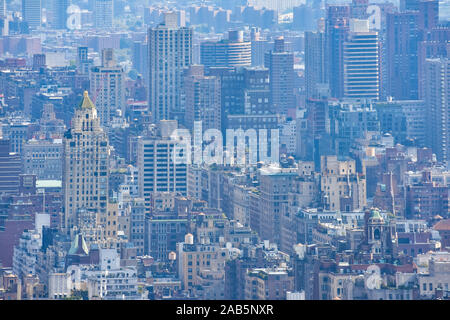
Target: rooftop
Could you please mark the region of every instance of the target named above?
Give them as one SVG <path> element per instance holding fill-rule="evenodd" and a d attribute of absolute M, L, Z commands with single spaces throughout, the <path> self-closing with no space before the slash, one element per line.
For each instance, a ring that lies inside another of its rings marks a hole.
<path fill-rule="evenodd" d="M 36 188 L 61 188 L 62 186 L 62 181 L 60 180 L 37 180 L 36 183 Z"/>
<path fill-rule="evenodd" d="M 447 220 L 442 220 L 438 222 L 434 225 L 433 229 L 439 231 L 450 231 L 450 219 L 445 219 Z"/>

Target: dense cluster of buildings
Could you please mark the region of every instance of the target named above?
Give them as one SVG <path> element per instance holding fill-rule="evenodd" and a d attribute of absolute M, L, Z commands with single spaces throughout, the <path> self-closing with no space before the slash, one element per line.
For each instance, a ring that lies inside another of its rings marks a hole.
<path fill-rule="evenodd" d="M 0 300 L 67 299 L 111 300 L 172 299 L 288 300 L 395 300 L 450 299 L 450 173 L 449 8 L 436 0 L 406 0 L 397 5 L 388 1 L 355 0 L 346 4 L 327 4 L 322 1 L 212 0 L 144 1 L 134 0 L 55 1 L 23 0 L 20 4 L 4 1 L 0 9 L 0 274 Z"/>

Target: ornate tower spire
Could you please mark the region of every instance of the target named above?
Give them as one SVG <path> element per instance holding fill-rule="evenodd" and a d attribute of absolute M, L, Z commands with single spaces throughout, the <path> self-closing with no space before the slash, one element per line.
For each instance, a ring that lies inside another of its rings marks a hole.
<path fill-rule="evenodd" d="M 88 92 L 89 91 L 84 91 L 83 96 L 83 98 L 80 104 L 80 108 L 83 109 L 95 109 L 95 105 L 94 104 L 89 97 Z"/>

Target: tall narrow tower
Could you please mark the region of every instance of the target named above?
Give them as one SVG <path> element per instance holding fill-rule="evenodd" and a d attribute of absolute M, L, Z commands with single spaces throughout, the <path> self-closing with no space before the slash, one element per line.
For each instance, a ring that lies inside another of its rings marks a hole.
<path fill-rule="evenodd" d="M 425 100 L 427 107 L 427 126 L 426 133 L 428 146 L 431 147 L 436 156 L 438 161 L 446 162 L 448 167 L 450 158 L 450 102 L 450 59 L 446 58 L 425 59 L 424 73 L 425 83 Z"/>
<path fill-rule="evenodd" d="M 92 67 L 90 75 L 90 89 L 93 99 L 98 111 L 100 122 L 103 127 L 107 128 L 113 119 L 114 116 L 121 116 L 125 111 L 125 74 L 123 68 L 117 65 L 115 61 L 113 49 L 104 49 L 102 52 L 102 66 Z"/>
<path fill-rule="evenodd" d="M 274 49 L 265 53 L 265 67 L 269 69 L 270 85 L 270 99 L 274 113 L 287 114 L 288 110 L 295 108 L 294 83 L 294 56 L 292 53 L 285 51 L 284 38 L 280 37 L 274 41 Z"/>
<path fill-rule="evenodd" d="M 33 29 L 37 28 L 41 26 L 41 15 L 42 5 L 41 0 L 22 0 L 22 14 L 23 20 L 27 22 L 29 27 L 29 28 Z"/>
<path fill-rule="evenodd" d="M 155 122 L 163 119 L 167 120 L 172 119 L 179 120 L 185 111 L 181 109 L 180 92 L 183 79 L 183 69 L 192 63 L 192 46 L 193 28 L 179 27 L 178 22 L 177 14 L 173 12 L 168 12 L 165 16 L 164 22 L 155 28 L 149 28 L 148 33 L 149 63 L 149 108 L 152 112 L 152 117 Z"/>
<path fill-rule="evenodd" d="M 344 44 L 344 97 L 349 98 L 371 99 L 378 100 L 380 91 L 380 81 L 379 48 L 378 33 L 369 31 L 369 20 L 350 19 L 350 30 L 348 39 Z"/>
<path fill-rule="evenodd" d="M 84 212 L 96 217 L 89 220 L 94 224 L 101 220 L 101 216 L 106 215 L 107 208 L 108 186 L 108 168 L 109 148 L 106 134 L 101 127 L 96 108 L 88 95 L 88 91 L 84 91 L 84 96 L 72 119 L 71 128 L 65 133 L 64 140 L 63 187 L 64 195 L 64 211 L 63 228 L 66 232 L 70 232 L 74 227 L 80 228 L 80 224 L 86 219 Z"/>

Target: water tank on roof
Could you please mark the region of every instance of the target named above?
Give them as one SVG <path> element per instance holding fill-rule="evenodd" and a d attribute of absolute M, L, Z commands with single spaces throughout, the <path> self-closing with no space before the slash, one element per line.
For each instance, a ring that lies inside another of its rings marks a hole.
<path fill-rule="evenodd" d="M 188 244 L 194 244 L 192 243 L 194 242 L 193 235 L 189 233 L 185 235 L 185 243 Z"/>
<path fill-rule="evenodd" d="M 172 261 L 176 260 L 176 253 L 172 251 L 172 252 L 169 253 L 169 260 Z"/>

